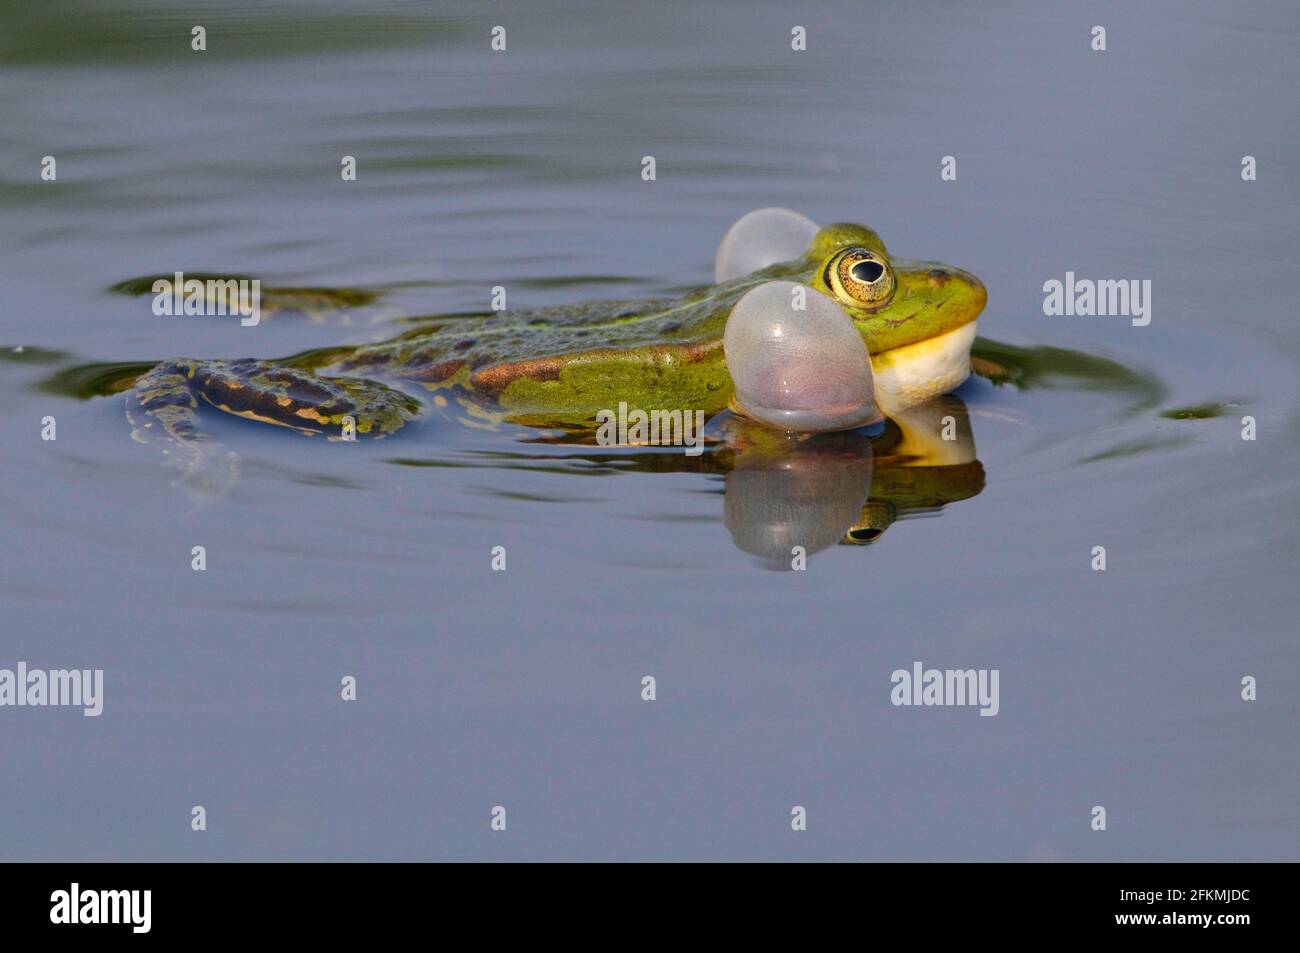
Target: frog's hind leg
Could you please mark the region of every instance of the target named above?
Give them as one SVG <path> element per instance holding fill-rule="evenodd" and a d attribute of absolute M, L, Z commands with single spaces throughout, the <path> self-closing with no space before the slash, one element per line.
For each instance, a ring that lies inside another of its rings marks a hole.
<path fill-rule="evenodd" d="M 364 378 L 321 376 L 313 371 L 262 360 L 246 359 L 233 361 L 171 361 L 158 365 L 138 380 L 126 408 L 134 427 L 133 437 L 145 442 L 155 437 L 167 443 L 165 451 L 182 471 L 182 483 L 224 490 L 234 479 L 236 457 L 198 429 L 198 408 L 206 404 L 233 415 L 289 428 L 305 434 L 325 434 L 333 440 L 387 436 L 421 412 L 419 401 L 384 384 Z"/>
<path fill-rule="evenodd" d="M 296 430 L 307 435 L 324 434 L 333 439 L 376 438 L 392 434 L 421 412 L 421 403 L 407 394 L 376 381 L 361 377 L 325 376 L 312 371 L 271 361 L 245 360 L 200 362 L 190 376 L 191 389 L 198 398 L 227 413 Z"/>

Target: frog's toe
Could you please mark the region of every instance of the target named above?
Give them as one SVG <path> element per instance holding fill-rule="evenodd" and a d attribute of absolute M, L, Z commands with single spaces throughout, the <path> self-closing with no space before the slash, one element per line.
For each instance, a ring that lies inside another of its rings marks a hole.
<path fill-rule="evenodd" d="M 199 430 L 196 418 L 198 403 L 191 385 L 198 363 L 190 361 L 169 361 L 158 365 L 138 378 L 126 401 L 125 411 L 132 428 L 132 438 L 138 442 L 158 445 L 170 465 L 180 471 L 178 482 L 198 503 L 222 498 L 235 481 L 238 469 L 238 458 Z"/>

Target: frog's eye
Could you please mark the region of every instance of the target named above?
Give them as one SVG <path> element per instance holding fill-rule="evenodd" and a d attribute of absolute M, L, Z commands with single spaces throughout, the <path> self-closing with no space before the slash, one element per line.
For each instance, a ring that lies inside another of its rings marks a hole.
<path fill-rule="evenodd" d="M 894 503 L 886 500 L 872 500 L 864 504 L 858 518 L 844 534 L 841 542 L 850 545 L 868 545 L 876 541 L 895 521 L 897 513 Z"/>
<path fill-rule="evenodd" d="M 891 298 L 895 286 L 894 273 L 888 261 L 882 256 L 868 249 L 857 247 L 841 251 L 827 263 L 823 276 L 824 282 L 842 302 L 851 306 L 879 307 Z"/>
<path fill-rule="evenodd" d="M 734 386 L 735 403 L 743 414 L 771 427 L 794 432 L 823 432 L 854 429 L 882 418 L 875 400 L 871 363 L 865 342 L 856 326 L 838 303 L 816 290 L 794 282 L 776 281 L 762 284 L 748 291 L 733 308 L 724 332 L 724 355 Z"/>

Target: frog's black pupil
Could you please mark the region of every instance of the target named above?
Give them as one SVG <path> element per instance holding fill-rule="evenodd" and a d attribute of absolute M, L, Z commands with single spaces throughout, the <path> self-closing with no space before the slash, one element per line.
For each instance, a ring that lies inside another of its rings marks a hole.
<path fill-rule="evenodd" d="M 851 273 L 854 278 L 865 283 L 875 282 L 884 272 L 884 267 L 878 261 L 866 260 L 857 263 L 851 267 Z"/>

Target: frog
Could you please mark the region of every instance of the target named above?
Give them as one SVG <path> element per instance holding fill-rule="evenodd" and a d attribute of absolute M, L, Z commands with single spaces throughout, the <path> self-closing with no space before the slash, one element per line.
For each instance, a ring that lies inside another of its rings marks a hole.
<path fill-rule="evenodd" d="M 137 440 L 161 435 L 192 452 L 205 445 L 198 414 L 205 405 L 238 417 L 332 439 L 385 438 L 425 414 L 430 404 L 469 425 L 494 427 L 504 423 L 572 434 L 590 434 L 600 412 L 619 405 L 700 410 L 709 416 L 738 408 L 724 348 L 724 335 L 731 312 L 747 293 L 768 282 L 791 282 L 834 301 L 859 335 L 868 354 L 877 400 L 884 415 L 895 415 L 959 386 L 968 374 L 976 321 L 988 301 L 985 286 L 971 273 L 937 261 L 894 259 L 876 231 L 864 225 L 842 222 L 818 228 L 803 253 L 671 298 L 596 301 L 483 314 L 435 316 L 384 341 L 318 349 L 282 359 L 175 359 L 158 362 L 135 379 L 126 404 Z"/>

